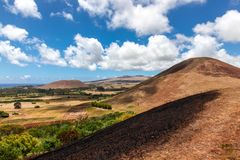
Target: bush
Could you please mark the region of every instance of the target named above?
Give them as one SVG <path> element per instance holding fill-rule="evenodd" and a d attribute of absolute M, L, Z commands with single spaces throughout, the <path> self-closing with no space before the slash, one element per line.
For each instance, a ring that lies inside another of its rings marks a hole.
<path fill-rule="evenodd" d="M 26 133 L 25 134 L 17 135 L 11 135 L 3 137 L 2 138 L 0 142 L 0 159 L 7 160 L 23 159 L 25 156 L 29 156 L 35 153 L 40 151 L 41 144 L 39 140 Z"/>
<path fill-rule="evenodd" d="M 20 102 L 15 102 L 14 104 L 14 108 L 17 109 L 21 109 L 22 106 Z"/>
<path fill-rule="evenodd" d="M 33 108 L 40 108 L 40 106 L 38 105 Z"/>
<path fill-rule="evenodd" d="M 32 104 L 36 104 L 36 102 L 32 102 Z"/>
<path fill-rule="evenodd" d="M 113 107 L 109 104 L 101 102 L 99 102 L 95 101 L 91 103 L 92 107 L 95 107 L 105 109 L 111 110 L 112 108 Z"/>
<path fill-rule="evenodd" d="M 19 125 L 2 125 L 4 126 L 0 126 L 0 137 L 3 136 L 9 135 L 12 134 L 18 134 L 22 133 L 25 129 L 25 128 Z"/>
<path fill-rule="evenodd" d="M 9 113 L 2 111 L 0 111 L 0 118 L 5 118 L 9 117 Z"/>
<path fill-rule="evenodd" d="M 50 151 L 57 148 L 61 146 L 61 142 L 56 138 L 54 137 L 47 137 L 49 138 L 45 138 L 42 143 L 42 146 L 45 151 Z"/>
<path fill-rule="evenodd" d="M 66 144 L 75 140 L 79 139 L 80 135 L 77 131 L 76 129 L 71 129 L 66 131 L 60 132 L 57 136 L 57 138 L 62 142 L 60 143 Z"/>
<path fill-rule="evenodd" d="M 15 112 L 13 113 L 11 114 L 13 115 L 19 115 L 19 113 Z"/>

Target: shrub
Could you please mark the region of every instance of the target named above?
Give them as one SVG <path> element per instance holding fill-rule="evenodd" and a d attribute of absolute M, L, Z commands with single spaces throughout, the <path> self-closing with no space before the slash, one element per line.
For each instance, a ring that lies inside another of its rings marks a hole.
<path fill-rule="evenodd" d="M 4 126 L 0 126 L 0 137 L 3 136 L 9 135 L 12 134 L 18 134 L 22 133 L 25 129 L 25 128 L 19 125 L 2 125 Z"/>
<path fill-rule="evenodd" d="M 13 115 L 19 115 L 19 113 L 15 112 L 13 113 L 11 114 Z"/>
<path fill-rule="evenodd" d="M 80 135 L 77 131 L 76 129 L 71 129 L 66 131 L 60 132 L 57 136 L 57 138 L 62 142 L 60 143 L 66 144 L 75 140 L 79 139 Z"/>
<path fill-rule="evenodd" d="M 112 108 L 113 107 L 109 104 L 101 102 L 99 102 L 95 101 L 91 103 L 92 107 L 95 107 L 105 109 L 111 110 Z"/>
<path fill-rule="evenodd" d="M 39 140 L 26 133 L 25 134 L 17 135 L 11 135 L 3 137 L 2 138 L 0 142 L 0 159 L 8 160 L 22 159 L 26 156 L 28 156 L 37 152 L 39 152 L 40 148 L 40 144 L 41 144 Z"/>
<path fill-rule="evenodd" d="M 40 108 L 40 106 L 38 105 L 33 108 Z"/>
<path fill-rule="evenodd" d="M 21 109 L 22 106 L 20 102 L 15 102 L 14 104 L 14 108 L 17 109 Z"/>
<path fill-rule="evenodd" d="M 9 113 L 2 111 L 0 111 L 0 118 L 5 118 L 9 117 Z"/>
<path fill-rule="evenodd" d="M 61 146 L 61 142 L 56 138 L 54 137 L 47 137 L 49 138 L 45 138 L 42 143 L 42 146 L 45 151 L 50 151 L 57 148 Z"/>
<path fill-rule="evenodd" d="M 32 102 L 32 104 L 36 104 L 36 102 Z"/>

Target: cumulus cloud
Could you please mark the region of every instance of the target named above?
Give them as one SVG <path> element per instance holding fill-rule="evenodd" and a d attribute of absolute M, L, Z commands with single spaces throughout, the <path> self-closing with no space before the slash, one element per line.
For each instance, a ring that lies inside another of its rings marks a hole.
<path fill-rule="evenodd" d="M 75 41 L 76 45 L 71 45 L 64 51 L 65 55 L 65 59 L 67 62 L 71 67 L 80 68 L 86 68 L 90 70 L 96 70 L 98 61 L 101 61 L 101 56 L 104 51 L 104 50 L 101 44 L 97 39 L 93 38 L 88 38 L 84 37 L 79 34 L 77 34 L 74 39 L 75 39 Z"/>
<path fill-rule="evenodd" d="M 240 56 L 234 56 L 228 53 L 227 52 L 223 47 L 223 44 L 219 42 L 218 42 L 217 38 L 207 35 L 196 35 L 196 36 L 192 38 L 191 45 L 188 49 L 188 51 L 184 52 L 181 57 L 182 59 L 186 59 L 196 57 L 210 57 L 215 58 L 228 63 L 232 64 L 236 66 L 240 66 Z"/>
<path fill-rule="evenodd" d="M 33 62 L 34 60 L 34 58 L 33 57 L 28 55 L 22 51 L 21 50 L 20 48 L 16 48 L 16 47 L 11 45 L 10 41 L 0 41 L 0 54 L 1 56 L 6 58 L 10 63 L 15 64 L 21 66 L 25 66 L 27 65 L 26 62 Z"/>
<path fill-rule="evenodd" d="M 203 3 L 207 0 L 150 0 L 146 1 L 140 0 L 101 0 L 103 1 L 95 0 L 78 0 L 80 8 L 86 11 L 93 16 L 106 16 L 108 19 L 107 23 L 109 28 L 114 28 L 112 29 L 123 27 L 128 29 L 133 30 L 139 35 L 144 35 L 159 34 L 167 32 L 170 32 L 172 27 L 170 26 L 167 14 L 170 10 L 178 6 L 179 6 L 191 3 Z"/>
<path fill-rule="evenodd" d="M 69 13 L 62 11 L 64 12 L 55 12 L 57 13 L 51 12 L 50 15 L 51 17 L 55 17 L 55 16 L 59 17 L 63 17 L 65 19 L 70 21 L 74 21 L 74 19 L 71 13 Z"/>
<path fill-rule="evenodd" d="M 146 45 L 140 45 L 133 42 L 124 42 L 122 46 L 120 46 L 116 43 L 112 43 L 109 48 L 105 48 L 105 55 L 103 56 L 103 60 L 100 64 L 102 69 L 126 70 L 143 70 L 147 71 L 152 70 L 160 70 L 166 68 L 176 60 L 179 53 L 177 48 L 174 43 L 165 36 L 163 35 L 157 35 L 155 36 L 151 36 L 148 40 L 148 44 Z"/>
<path fill-rule="evenodd" d="M 67 64 L 63 58 L 61 56 L 60 51 L 49 47 L 45 44 L 44 43 L 40 45 L 39 44 L 37 48 L 40 54 L 40 62 L 44 64 L 48 64 L 60 66 L 67 66 Z"/>
<path fill-rule="evenodd" d="M 231 11 L 227 11 L 222 17 L 215 18 L 217 19 L 213 22 L 209 22 L 201 24 L 196 25 L 196 26 L 194 29 L 194 31 L 198 34 L 205 34 L 217 36 L 220 39 L 226 42 L 240 42 L 240 12 L 236 10 L 229 10 Z"/>
<path fill-rule="evenodd" d="M 4 3 L 6 8 L 12 13 L 18 15 L 16 14 L 20 14 L 24 17 L 31 17 L 35 18 L 40 19 L 42 18 L 41 14 L 38 10 L 38 7 L 35 1 L 33 0 L 14 0 L 14 1 L 11 5 L 10 0 L 3 0 Z"/>
<path fill-rule="evenodd" d="M 28 33 L 25 29 L 17 27 L 13 25 L 10 25 L 10 24 L 3 26 L 0 22 L 0 35 L 5 37 L 9 39 L 10 40 L 15 40 L 20 41 L 24 40 L 28 37 Z"/>

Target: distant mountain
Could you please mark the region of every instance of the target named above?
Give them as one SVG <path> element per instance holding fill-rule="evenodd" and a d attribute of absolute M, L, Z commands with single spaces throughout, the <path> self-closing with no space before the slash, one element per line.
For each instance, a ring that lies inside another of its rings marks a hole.
<path fill-rule="evenodd" d="M 123 76 L 111 78 L 104 79 L 93 81 L 88 82 L 86 83 L 93 84 L 107 83 L 111 83 L 109 82 L 113 83 L 126 82 L 130 82 L 135 83 L 144 81 L 150 78 L 149 76 L 138 75 L 134 76 L 130 76 L 126 75 L 127 76 Z"/>
<path fill-rule="evenodd" d="M 78 80 L 59 80 L 61 81 L 57 81 L 41 86 L 40 86 L 37 88 L 44 89 L 64 89 L 79 88 L 84 88 L 88 87 L 88 85 Z"/>
<path fill-rule="evenodd" d="M 87 82 L 87 84 L 90 84 L 99 86 L 103 86 L 105 88 L 110 88 L 108 89 L 115 88 L 119 88 L 123 87 L 126 88 L 130 88 L 150 78 L 151 77 L 141 75 L 131 76 L 126 75 L 126 76 L 117 77 L 105 79 L 93 81 Z"/>

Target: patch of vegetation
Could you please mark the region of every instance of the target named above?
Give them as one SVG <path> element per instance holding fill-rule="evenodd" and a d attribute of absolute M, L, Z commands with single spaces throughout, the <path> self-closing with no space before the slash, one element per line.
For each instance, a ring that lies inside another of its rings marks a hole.
<path fill-rule="evenodd" d="M 45 126 L 41 126 L 28 129 L 16 125 L 12 125 L 0 126 L 0 159 L 7 160 L 12 160 L 23 159 L 29 156 L 53 150 L 64 145 L 76 140 L 87 136 L 107 127 L 133 116 L 135 114 L 132 112 L 116 112 L 112 113 L 99 117 L 95 117 L 87 119 L 83 121 L 73 122 L 66 122 L 58 124 L 53 124 Z"/>
<path fill-rule="evenodd" d="M 95 107 L 105 109 L 111 110 L 112 108 L 113 107 L 109 104 L 101 102 L 99 102 L 95 101 L 91 103 L 92 107 Z"/>
<path fill-rule="evenodd" d="M 15 102 L 14 104 L 14 108 L 17 109 L 21 109 L 22 106 L 20 102 Z"/>
<path fill-rule="evenodd" d="M 24 132 L 25 130 L 25 128 L 19 125 L 2 125 L 4 126 L 0 126 L 0 139 L 1 141 L 1 137 L 6 136 L 12 134 L 19 134 Z"/>
<path fill-rule="evenodd" d="M 57 140 L 58 138 L 62 144 L 66 144 L 75 140 L 79 139 L 80 135 L 78 131 L 75 129 L 71 129 L 69 130 L 64 131 L 60 132 L 57 136 Z"/>
<path fill-rule="evenodd" d="M 114 94 L 111 95 L 107 94 L 90 94 L 89 97 L 90 95 L 90 99 L 99 101 L 102 100 L 112 97 Z"/>
<path fill-rule="evenodd" d="M 41 108 L 39 107 L 41 106 L 38 105 L 34 106 L 34 108 Z"/>
<path fill-rule="evenodd" d="M 0 118 L 8 118 L 9 117 L 9 113 L 2 111 L 0 111 Z"/>
<path fill-rule="evenodd" d="M 16 135 L 16 134 L 11 135 L 2 137 L 0 143 L 0 159 L 3 160 L 13 160 L 22 159 L 27 156 L 37 153 L 42 150 L 41 147 L 41 141 L 38 139 L 32 136 L 27 133 L 23 133 L 23 134 Z"/>

